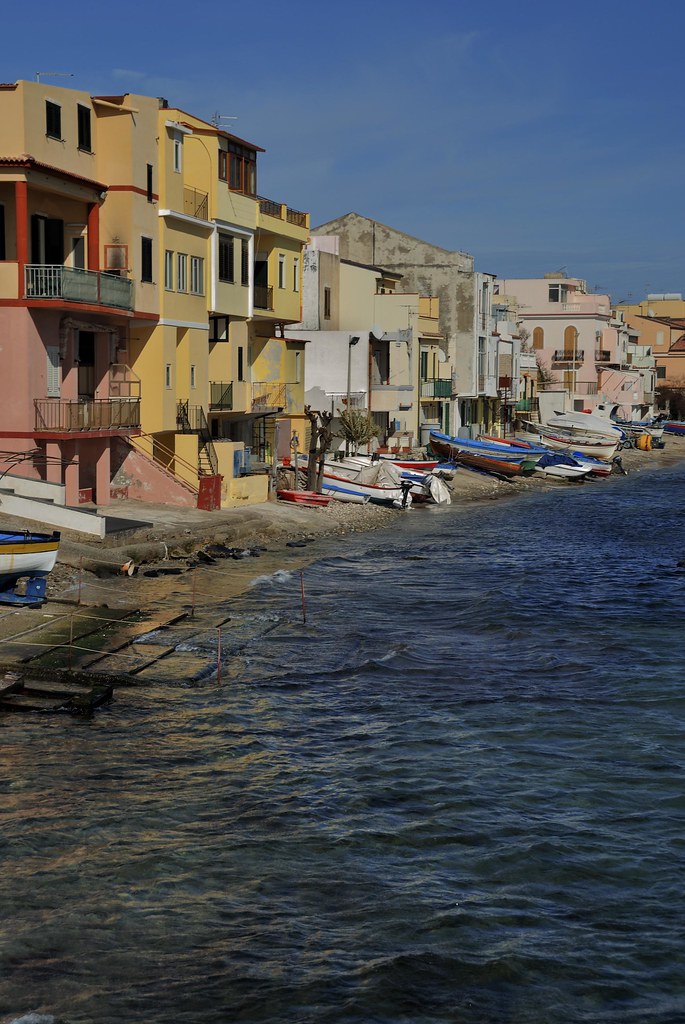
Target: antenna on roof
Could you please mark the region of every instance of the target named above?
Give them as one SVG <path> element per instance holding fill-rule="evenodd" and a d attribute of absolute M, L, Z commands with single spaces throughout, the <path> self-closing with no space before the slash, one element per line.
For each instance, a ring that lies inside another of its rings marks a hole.
<path fill-rule="evenodd" d="M 222 115 L 216 110 L 211 119 L 211 122 L 215 127 L 220 128 L 221 126 L 221 122 L 231 120 L 237 120 L 239 115 Z"/>
<path fill-rule="evenodd" d="M 36 72 L 35 74 L 36 82 L 40 82 L 40 77 L 74 77 L 74 73 L 54 72 Z"/>

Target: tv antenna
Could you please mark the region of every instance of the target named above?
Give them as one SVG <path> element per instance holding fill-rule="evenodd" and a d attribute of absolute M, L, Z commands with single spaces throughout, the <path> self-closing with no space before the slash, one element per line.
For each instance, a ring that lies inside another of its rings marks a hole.
<path fill-rule="evenodd" d="M 73 73 L 55 72 L 36 72 L 35 75 L 36 82 L 40 82 L 40 77 L 74 77 Z"/>
<path fill-rule="evenodd" d="M 237 120 L 239 115 L 222 115 L 217 111 L 215 111 L 211 118 L 211 122 L 215 127 L 220 128 L 223 121 Z"/>

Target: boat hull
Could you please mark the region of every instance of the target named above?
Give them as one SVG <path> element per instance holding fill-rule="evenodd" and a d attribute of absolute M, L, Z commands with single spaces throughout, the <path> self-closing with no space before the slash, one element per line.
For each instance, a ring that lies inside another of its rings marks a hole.
<path fill-rule="evenodd" d="M 285 501 L 310 507 L 326 507 L 332 499 L 329 495 L 309 491 L 291 490 L 281 489 L 276 492 L 279 499 Z"/>
<path fill-rule="evenodd" d="M 433 451 L 444 458 L 455 461 L 465 466 L 495 475 L 510 478 L 528 474 L 533 468 L 533 463 L 526 459 L 525 455 L 520 453 L 509 458 L 505 458 L 505 452 L 499 458 L 497 453 L 491 454 L 484 451 L 479 452 L 468 448 L 460 443 L 459 439 L 450 439 L 446 435 L 430 434 L 430 444 Z"/>
<path fill-rule="evenodd" d="M 0 537 L 0 590 L 7 590 L 14 586 L 19 579 L 26 577 L 44 577 L 50 574 L 55 565 L 60 541 L 60 534 L 56 532 L 52 534 L 42 534 L 26 532 L 1 532 Z"/>

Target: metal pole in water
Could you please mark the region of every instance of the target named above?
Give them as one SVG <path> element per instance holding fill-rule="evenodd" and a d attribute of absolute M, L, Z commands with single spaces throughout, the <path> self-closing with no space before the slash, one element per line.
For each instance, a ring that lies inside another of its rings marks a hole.
<path fill-rule="evenodd" d="M 217 657 L 217 685 L 220 686 L 221 684 L 221 656 L 222 642 L 221 625 L 217 626 L 218 632 Z"/>
<path fill-rule="evenodd" d="M 301 590 L 302 612 L 303 624 L 306 624 L 306 607 L 305 596 L 304 577 L 304 573 L 302 569 L 300 570 L 301 584 Z"/>
<path fill-rule="evenodd" d="M 78 589 L 77 606 L 80 606 L 81 600 L 82 585 L 83 569 L 83 557 L 81 557 L 80 562 L 80 567 Z"/>
<path fill-rule="evenodd" d="M 68 668 L 71 673 L 73 666 L 72 658 L 73 656 L 72 646 L 73 644 L 73 614 L 70 618 L 70 634 L 69 641 L 68 664 Z"/>
<path fill-rule="evenodd" d="M 191 618 L 194 618 L 195 614 L 196 596 L 196 576 L 194 572 L 193 573 L 192 582 L 193 580 L 192 594 Z"/>

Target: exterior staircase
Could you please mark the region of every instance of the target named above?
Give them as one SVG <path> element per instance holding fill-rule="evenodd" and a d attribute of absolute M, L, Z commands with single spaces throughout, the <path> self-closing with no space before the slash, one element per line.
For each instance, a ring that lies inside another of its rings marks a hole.
<path fill-rule="evenodd" d="M 198 435 L 198 476 L 216 476 L 218 472 L 218 459 L 205 412 L 202 406 L 191 406 L 186 402 L 178 402 L 177 411 L 177 426 L 180 433 L 193 433 Z"/>

